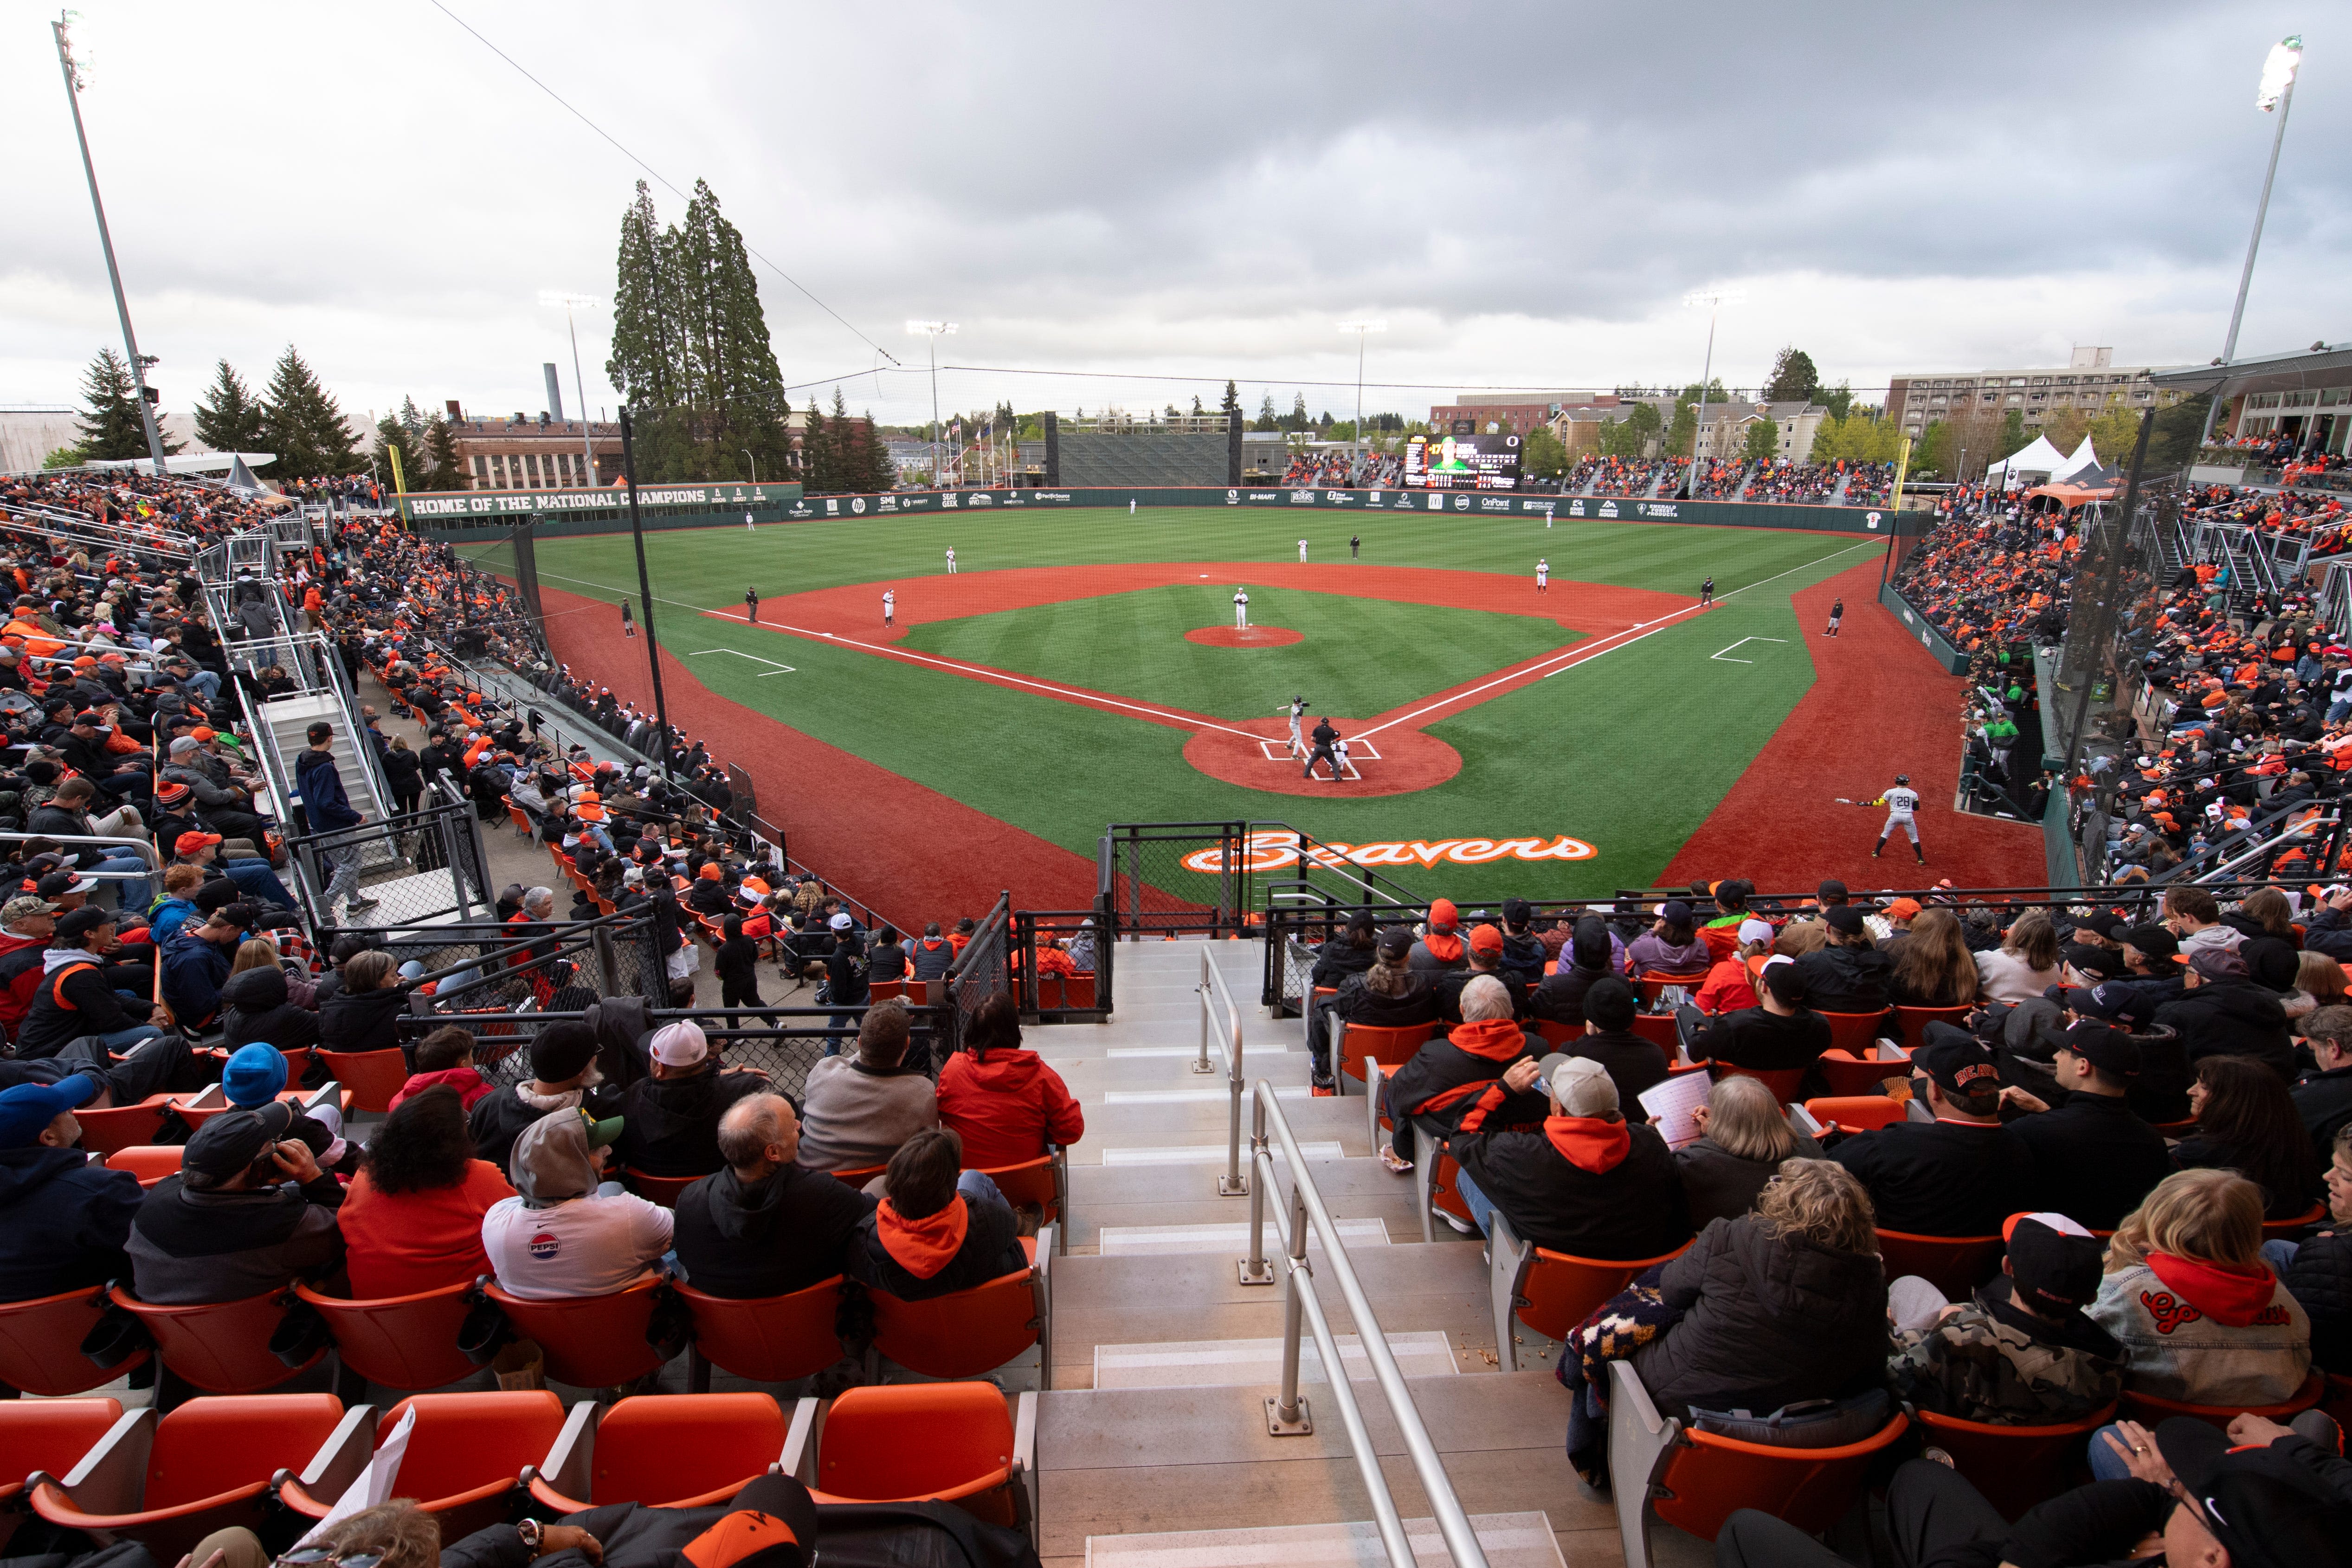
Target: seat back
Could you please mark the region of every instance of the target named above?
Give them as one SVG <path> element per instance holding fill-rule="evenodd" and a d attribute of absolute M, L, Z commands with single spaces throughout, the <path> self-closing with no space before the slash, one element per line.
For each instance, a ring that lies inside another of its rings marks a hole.
<path fill-rule="evenodd" d="M 1915 1050 L 1925 1042 L 1924 1029 L 1927 1024 L 1937 1022 L 1963 1025 L 1968 1015 L 1974 1010 L 1972 1005 L 1940 1007 L 1898 1005 L 1892 1008 L 1894 1024 L 1899 1043 L 1907 1050 Z"/>
<path fill-rule="evenodd" d="M 2352 1376 L 2330 1373 L 2326 1376 L 2320 1407 L 2341 1426 L 2352 1426 Z"/>
<path fill-rule="evenodd" d="M 754 1392 L 625 1397 L 607 1410 L 597 1426 L 593 1459 L 592 1504 L 637 1502 L 658 1506 L 726 1489 L 729 1493 L 779 1462 L 786 1436 L 782 1409 L 773 1396 Z"/>
<path fill-rule="evenodd" d="M 835 1328 L 843 1282 L 839 1276 L 786 1296 L 736 1300 L 711 1296 L 683 1285 L 675 1288 L 693 1316 L 696 1351 L 709 1363 L 751 1382 L 784 1383 L 809 1376 L 839 1360 L 844 1352 Z"/>
<path fill-rule="evenodd" d="M 1717 1060 L 1713 1065 L 1720 1077 L 1750 1077 L 1764 1082 L 1771 1091 L 1776 1101 L 1784 1104 L 1794 1100 L 1800 1089 L 1804 1075 L 1804 1068 L 1771 1069 L 1752 1069 Z"/>
<path fill-rule="evenodd" d="M 1540 1248 L 1534 1249 L 1516 1313 L 1519 1321 L 1555 1341 L 1562 1341 L 1590 1314 L 1651 1268 L 1673 1259 L 1690 1246 L 1688 1242 L 1670 1253 L 1639 1260 L 1592 1259 Z"/>
<path fill-rule="evenodd" d="M 184 1145 L 132 1145 L 107 1153 L 104 1163 L 108 1169 L 125 1171 L 134 1175 L 142 1187 L 152 1186 L 182 1169 Z"/>
<path fill-rule="evenodd" d="M 1673 1014 L 1637 1012 L 1633 1020 L 1632 1031 L 1637 1036 L 1659 1046 L 1672 1061 L 1677 1056 L 1680 1040 L 1677 1020 Z"/>
<path fill-rule="evenodd" d="M 1096 1005 L 1095 975 L 1091 971 L 1067 974 L 1053 973 L 1039 976 L 1037 986 L 1037 1007 L 1044 1008 L 1093 1009 Z"/>
<path fill-rule="evenodd" d="M 1433 1037 L 1436 1026 L 1433 1023 L 1392 1027 L 1376 1027 L 1343 1023 L 1337 1056 L 1343 1070 L 1360 1080 L 1363 1076 L 1362 1059 L 1369 1056 L 1389 1068 L 1408 1063 L 1421 1046 Z"/>
<path fill-rule="evenodd" d="M 121 1415 L 121 1403 L 111 1397 L 0 1400 L 0 1499 L 13 1493 L 31 1472 L 39 1470 L 63 1477 L 107 1432 Z"/>
<path fill-rule="evenodd" d="M 2326 1373 L 2315 1368 L 2288 1400 L 2259 1407 L 2237 1404 L 2222 1406 L 2193 1405 L 2126 1388 L 2119 1403 L 2122 1416 L 2151 1426 L 2171 1416 L 2183 1416 L 2200 1420 L 2226 1430 L 2231 1421 L 2242 1413 L 2284 1424 L 2294 1415 L 2317 1405 L 2326 1390 Z"/>
<path fill-rule="evenodd" d="M 343 1415 L 342 1404 L 333 1394 L 320 1394 L 192 1398 L 163 1415 L 155 1427 L 142 1508 L 150 1511 L 191 1503 L 266 1480 L 281 1468 L 299 1472 L 331 1435 Z"/>
<path fill-rule="evenodd" d="M 343 1365 L 381 1388 L 425 1391 L 462 1381 L 478 1370 L 456 1345 L 467 1312 L 470 1281 L 432 1291 L 380 1300 L 356 1300 L 323 1295 L 304 1283 L 296 1287 L 298 1297 L 321 1313 Z"/>
<path fill-rule="evenodd" d="M 879 1289 L 870 1292 L 875 1315 L 874 1345 L 884 1356 L 925 1376 L 944 1379 L 974 1377 L 1000 1367 L 1037 1343 L 1042 1324 L 1033 1286 L 1034 1271 L 1024 1270 L 968 1289 L 919 1301 L 905 1301 Z"/>
<path fill-rule="evenodd" d="M 1816 1064 L 1832 1095 L 1843 1097 L 1867 1095 L 1888 1079 L 1907 1079 L 1912 1071 L 1908 1059 L 1879 1060 L 1872 1049 L 1858 1053 L 1834 1049 L 1822 1054 Z"/>
<path fill-rule="evenodd" d="M 188 1306 L 163 1306 L 142 1303 L 117 1286 L 111 1299 L 142 1320 L 167 1368 L 188 1383 L 206 1393 L 229 1395 L 256 1394 L 285 1382 L 325 1355 L 323 1346 L 299 1367 L 289 1367 L 268 1350 L 269 1340 L 286 1311 L 283 1291 L 275 1290 L 229 1302 Z"/>
<path fill-rule="evenodd" d="M 1535 1023 L 1535 1033 L 1548 1043 L 1564 1047 L 1570 1045 L 1586 1033 L 1583 1026 L 1553 1019 L 1537 1019 Z"/>
<path fill-rule="evenodd" d="M 2286 1219 L 2263 1221 L 2263 1227 L 2264 1240 L 2291 1238 L 2307 1227 L 2323 1223 L 2329 1217 L 2327 1206 L 2323 1203 L 2302 1214 Z"/>
<path fill-rule="evenodd" d="M 2059 1426 L 2005 1426 L 1982 1424 L 1927 1411 L 1915 1412 L 1925 1442 L 1951 1455 L 1956 1468 L 2006 1518 L 2013 1521 L 2025 1510 L 2068 1487 L 2094 1431 L 2115 1418 L 2117 1407 L 2112 1403 L 2087 1418 Z"/>
<path fill-rule="evenodd" d="M 80 1344 L 106 1310 L 102 1286 L 0 1305 L 0 1384 L 45 1399 L 74 1394 L 105 1384 L 146 1363 L 149 1352 L 144 1350 L 110 1369 L 102 1369 L 79 1352 Z"/>
<path fill-rule="evenodd" d="M 108 1155 L 131 1146 L 152 1144 L 171 1108 L 167 1096 L 155 1095 L 135 1105 L 77 1110 L 75 1114 L 81 1130 L 81 1146 L 85 1151 Z"/>
<path fill-rule="evenodd" d="M 385 1113 L 409 1075 L 404 1053 L 396 1047 L 360 1053 L 342 1053 L 320 1049 L 317 1054 L 329 1074 L 353 1096 L 352 1104 L 358 1110 L 376 1113 Z"/>
<path fill-rule="evenodd" d="M 1645 972 L 1633 978 L 1639 1001 L 1645 1005 L 1654 1005 L 1665 988 L 1675 986 L 1694 990 L 1704 984 L 1707 977 L 1707 971 L 1701 970 L 1685 972 Z"/>
<path fill-rule="evenodd" d="M 1909 1102 L 1895 1100 L 1883 1096 L 1866 1096 L 1822 1097 L 1805 1100 L 1804 1110 L 1825 1127 L 1834 1122 L 1854 1131 L 1874 1130 L 1906 1120 Z"/>
<path fill-rule="evenodd" d="M 418 1417 L 395 1479 L 398 1494 L 427 1504 L 496 1485 L 513 1485 L 525 1467 L 541 1463 L 563 1426 L 565 1408 L 556 1393 L 538 1390 L 468 1392 L 415 1395 L 400 1402 L 380 1418 L 375 1437 L 379 1446 L 412 1408 Z"/>
<path fill-rule="evenodd" d="M 885 1173 L 887 1165 L 877 1164 L 870 1166 L 838 1170 L 832 1173 L 837 1179 L 849 1185 L 861 1189 L 877 1177 Z"/>
<path fill-rule="evenodd" d="M 1711 1542 L 1732 1511 L 1750 1507 L 1778 1517 L 1810 1535 L 1822 1531 L 1843 1516 L 1851 1505 L 1874 1458 L 1901 1436 L 1908 1421 L 1897 1413 L 1885 1427 L 1864 1441 L 1834 1447 L 1806 1449 L 1758 1445 L 1695 1431 L 1684 1430 L 1664 1460 L 1655 1485 L 1664 1491 L 1653 1505 L 1659 1520 Z"/>
<path fill-rule="evenodd" d="M 2005 1244 L 1999 1234 L 1969 1237 L 1942 1237 L 1878 1229 L 1876 1234 L 1886 1279 L 1890 1281 L 1906 1275 L 1917 1276 L 1935 1285 L 1950 1300 L 1964 1300 L 1997 1270 Z"/>
<path fill-rule="evenodd" d="M 1866 1056 L 1874 1044 L 1886 1016 L 1884 1009 L 1876 1012 L 1858 1013 L 1819 1012 L 1819 1016 L 1831 1025 L 1832 1048 L 1843 1049 L 1858 1057 Z"/>
<path fill-rule="evenodd" d="M 877 1002 L 901 996 L 908 983 L 903 978 L 885 981 L 870 981 L 869 985 L 869 1000 Z"/>
<path fill-rule="evenodd" d="M 1016 1209 L 1034 1204 L 1042 1211 L 1041 1226 L 1059 1221 L 1059 1195 L 1054 1157 L 1049 1154 L 1023 1163 L 980 1172 L 993 1180 L 1010 1205 Z"/>
<path fill-rule="evenodd" d="M 817 1489 L 832 1496 L 862 1499 L 909 1498 L 950 1491 L 1007 1468 L 1013 1460 L 1014 1432 L 1003 1392 L 984 1382 L 857 1386 L 838 1396 L 826 1417 L 820 1445 Z"/>
<path fill-rule="evenodd" d="M 489 1297 L 504 1311 L 517 1336 L 537 1342 L 542 1349 L 547 1377 L 580 1388 L 614 1387 L 656 1369 L 664 1359 L 644 1338 L 655 1307 L 660 1278 L 649 1276 L 616 1292 L 597 1296 L 533 1301 L 518 1299 L 493 1284 L 486 1288 Z"/>
<path fill-rule="evenodd" d="M 678 1194 L 701 1177 L 698 1176 L 677 1177 L 655 1175 L 625 1166 L 621 1174 L 632 1191 L 657 1205 L 674 1209 Z"/>

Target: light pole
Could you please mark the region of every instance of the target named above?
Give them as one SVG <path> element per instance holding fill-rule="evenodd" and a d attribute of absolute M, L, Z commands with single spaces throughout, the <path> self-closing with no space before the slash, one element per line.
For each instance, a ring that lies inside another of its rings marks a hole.
<path fill-rule="evenodd" d="M 956 322 L 910 320 L 906 322 L 906 331 L 911 335 L 924 335 L 929 339 L 930 374 L 934 406 L 931 425 L 932 483 L 935 489 L 942 488 L 939 449 L 940 430 L 936 360 L 936 343 L 939 336 L 954 334 L 959 330 Z"/>
<path fill-rule="evenodd" d="M 1704 429 L 1704 420 L 1711 367 L 1712 346 L 1717 315 L 1722 305 L 1739 303 L 1746 299 L 1745 290 L 1720 289 L 1691 292 L 1685 297 L 1685 304 L 1694 306 L 1705 305 L 1709 310 L 1709 328 L 1694 433 L 1690 468 L 1684 489 L 1685 497 L 1695 497 L 1698 478 L 1697 454 Z"/>
<path fill-rule="evenodd" d="M 2303 47 L 2301 35 L 2291 35 L 2273 47 L 2266 57 L 2254 103 L 2261 111 L 2277 113 L 2273 139 L 2221 361 L 2225 367 L 2232 360 L 2282 147 Z M 2199 444 L 2200 449 L 2210 438 L 2219 405 L 2219 383 L 2210 402 Z"/>
<path fill-rule="evenodd" d="M 747 462 L 751 465 L 751 482 L 755 489 L 758 484 L 756 463 L 756 458 L 747 449 L 739 448 L 747 458 Z"/>
<path fill-rule="evenodd" d="M 1363 387 L 1366 336 L 1370 333 L 1387 331 L 1387 322 L 1378 320 L 1359 320 L 1338 322 L 1338 331 L 1357 332 L 1360 342 L 1357 412 L 1355 428 L 1357 440 L 1360 452 L 1364 439 L 1363 418 Z"/>
<path fill-rule="evenodd" d="M 593 446 L 593 438 L 584 395 L 584 379 L 582 374 L 573 310 L 594 307 L 599 302 L 592 297 L 556 291 L 542 291 L 539 297 L 541 306 L 565 308 L 575 364 L 575 387 L 579 401 L 586 464 L 585 486 L 592 489 L 597 488 L 597 475 Z"/>
<path fill-rule="evenodd" d="M 152 361 L 142 355 L 138 349 L 101 201 L 79 104 L 79 94 L 83 85 L 81 70 L 73 58 L 64 13 L 59 20 L 51 24 L 100 235 L 128 355 L 142 426 L 156 476 L 168 475 L 164 447 L 144 380 L 144 370 Z"/>

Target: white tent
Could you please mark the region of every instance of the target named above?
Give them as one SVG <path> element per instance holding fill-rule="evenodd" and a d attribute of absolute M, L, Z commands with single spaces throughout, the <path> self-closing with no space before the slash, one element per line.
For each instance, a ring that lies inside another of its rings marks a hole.
<path fill-rule="evenodd" d="M 268 467 L 278 460 L 273 453 L 210 453 L 166 456 L 166 471 L 173 475 L 231 474 L 240 465 L 248 470 Z M 96 460 L 81 465 L 91 469 L 152 471 L 152 458 L 146 458 Z"/>
<path fill-rule="evenodd" d="M 2040 482 L 2059 474 L 2071 471 L 2069 459 L 2050 443 L 2046 437 L 2038 435 L 2032 445 L 1987 468 L 1985 479 L 2005 484 L 2023 481 Z"/>
<path fill-rule="evenodd" d="M 2064 465 L 2050 476 L 2054 480 L 2063 480 L 2085 470 L 2097 468 L 2102 466 L 2087 434 L 2074 453 L 2063 460 Z"/>

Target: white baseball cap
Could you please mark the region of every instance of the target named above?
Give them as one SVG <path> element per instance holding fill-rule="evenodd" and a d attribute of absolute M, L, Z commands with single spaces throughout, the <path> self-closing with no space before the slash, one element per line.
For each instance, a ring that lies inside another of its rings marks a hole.
<path fill-rule="evenodd" d="M 666 1026 L 653 1035 L 650 1049 L 653 1059 L 661 1065 L 672 1067 L 685 1067 L 698 1065 L 709 1057 L 708 1042 L 701 1029 L 692 1022 L 681 1021 Z"/>

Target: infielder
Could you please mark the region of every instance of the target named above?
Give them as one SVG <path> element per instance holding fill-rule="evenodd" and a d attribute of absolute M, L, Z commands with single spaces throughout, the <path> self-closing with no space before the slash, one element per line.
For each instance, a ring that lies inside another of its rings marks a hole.
<path fill-rule="evenodd" d="M 1295 695 L 1287 708 L 1289 744 L 1288 755 L 1294 760 L 1305 754 L 1306 750 L 1301 732 L 1302 715 L 1308 703 L 1303 696 Z"/>
<path fill-rule="evenodd" d="M 950 546 L 945 551 L 946 566 L 948 574 L 956 574 L 958 570 L 956 553 L 953 547 Z"/>
<path fill-rule="evenodd" d="M 1843 598 L 1834 600 L 1828 620 L 1825 636 L 1833 638 L 1837 637 L 1843 612 Z"/>
<path fill-rule="evenodd" d="M 894 625 L 895 605 L 895 591 L 886 589 L 882 598 L 882 604 L 886 628 Z"/>
<path fill-rule="evenodd" d="M 1706 578 L 1702 585 L 1700 604 L 1702 607 L 1711 605 L 1714 595 L 1715 586 L 1711 574 Z"/>
<path fill-rule="evenodd" d="M 619 602 L 620 617 L 625 638 L 635 638 L 636 635 L 634 620 L 632 601 L 625 598 Z"/>
<path fill-rule="evenodd" d="M 1307 563 L 1308 541 L 1303 538 L 1297 542 L 1298 562 L 1303 564 Z"/>
<path fill-rule="evenodd" d="M 1244 588 L 1238 586 L 1234 600 L 1236 629 L 1248 629 L 1247 610 L 1249 600 Z"/>
<path fill-rule="evenodd" d="M 1536 584 L 1538 593 L 1548 593 L 1549 566 L 1547 558 L 1539 558 L 1536 570 Z"/>
<path fill-rule="evenodd" d="M 1883 805 L 1887 808 L 1888 816 L 1872 852 L 1876 858 L 1898 826 L 1907 833 L 1914 848 L 1916 859 L 1924 866 L 1925 860 L 1915 815 L 1920 801 L 1920 795 L 1909 787 L 1907 775 L 1897 775 L 1895 785 L 1877 800 L 1862 804 L 1874 805 Z"/>

